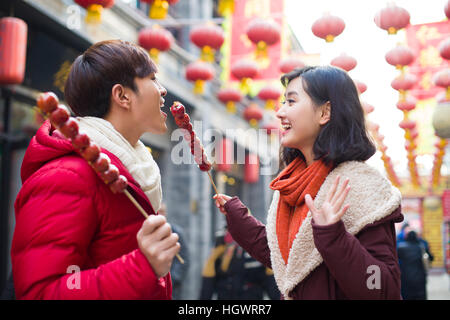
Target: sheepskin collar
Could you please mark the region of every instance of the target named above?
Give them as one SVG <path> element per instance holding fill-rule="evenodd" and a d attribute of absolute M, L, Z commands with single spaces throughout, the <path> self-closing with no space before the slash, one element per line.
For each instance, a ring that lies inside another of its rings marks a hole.
<path fill-rule="evenodd" d="M 342 219 L 346 229 L 350 234 L 355 235 L 367 225 L 377 221 L 391 214 L 401 204 L 401 195 L 398 189 L 392 186 L 390 182 L 375 169 L 363 162 L 349 161 L 341 164 L 331 171 L 320 188 L 314 201 L 315 206 L 320 208 L 325 199 L 328 191 L 339 174 L 342 182 L 345 178 L 349 178 L 350 191 L 345 202 L 351 205 Z M 285 299 L 289 299 L 289 292 L 324 261 L 315 246 L 311 223 L 312 215 L 309 211 L 295 238 L 289 254 L 288 263 L 285 264 L 280 251 L 276 231 L 276 217 L 280 193 L 275 190 L 269 210 L 266 224 L 268 243 L 271 253 L 272 266 L 277 284 Z"/>

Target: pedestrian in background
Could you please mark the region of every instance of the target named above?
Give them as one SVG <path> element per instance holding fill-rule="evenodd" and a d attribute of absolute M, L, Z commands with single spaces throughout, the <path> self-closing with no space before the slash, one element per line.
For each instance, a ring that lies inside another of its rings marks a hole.
<path fill-rule="evenodd" d="M 427 281 L 427 268 L 428 260 L 432 260 L 433 258 L 429 256 L 426 252 L 425 246 L 415 231 L 408 227 L 404 229 L 404 241 L 400 241 L 397 248 L 400 268 L 401 272 L 401 291 L 403 299 L 408 300 L 427 300 L 427 295 L 426 285 Z"/>
<path fill-rule="evenodd" d="M 404 220 L 401 211 L 401 194 L 385 177 L 364 162 L 375 154 L 376 148 L 367 134 L 362 106 L 354 82 L 344 70 L 330 66 L 317 66 L 298 69 L 282 76 L 281 81 L 286 88 L 285 101 L 276 114 L 283 128 L 280 141 L 283 148 L 282 156 L 286 166 L 269 186 L 275 191 L 265 226 L 248 213 L 247 209 L 238 198 L 215 194 L 216 204 L 225 215 L 229 230 L 236 242 L 264 265 L 273 269 L 276 281 L 284 299 L 400 299 L 400 273 L 396 251 L 395 223 Z"/>

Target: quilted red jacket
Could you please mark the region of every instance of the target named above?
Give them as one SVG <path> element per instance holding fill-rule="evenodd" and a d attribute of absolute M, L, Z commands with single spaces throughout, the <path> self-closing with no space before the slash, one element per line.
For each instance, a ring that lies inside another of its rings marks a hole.
<path fill-rule="evenodd" d="M 22 186 L 15 203 L 16 223 L 11 252 L 14 283 L 17 299 L 170 299 L 172 292 L 170 274 L 158 279 L 148 261 L 138 248 L 136 235 L 144 220 L 143 216 L 123 194 L 113 194 L 84 159 L 77 154 L 69 141 L 54 133 L 48 120 L 41 127 L 31 141 L 25 155 L 21 170 Z M 129 181 L 128 189 L 149 214 L 155 214 L 146 196 L 118 158 L 106 150 L 101 150 L 110 157 L 111 161 Z M 78 269 L 82 271 L 78 273 L 70 273 Z"/>

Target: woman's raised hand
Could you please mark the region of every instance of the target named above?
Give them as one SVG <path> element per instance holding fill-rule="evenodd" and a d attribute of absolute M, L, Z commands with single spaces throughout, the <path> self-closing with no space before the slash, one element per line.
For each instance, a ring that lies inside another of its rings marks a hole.
<path fill-rule="evenodd" d="M 229 200 L 231 199 L 231 197 L 223 194 L 217 194 L 213 196 L 213 200 L 214 198 L 215 200 L 216 205 L 223 214 L 226 214 L 226 212 L 224 208 L 225 203 Z"/>
<path fill-rule="evenodd" d="M 348 187 L 349 179 L 345 179 L 344 183 L 340 187 L 339 185 L 340 177 L 338 176 L 335 181 L 327 196 L 326 200 L 320 209 L 316 208 L 310 195 L 308 193 L 305 197 L 305 201 L 308 207 L 312 214 L 312 217 L 317 225 L 328 225 L 333 224 L 339 221 L 348 209 L 349 205 L 343 206 L 344 201 L 347 196 L 350 189 L 350 185 Z"/>

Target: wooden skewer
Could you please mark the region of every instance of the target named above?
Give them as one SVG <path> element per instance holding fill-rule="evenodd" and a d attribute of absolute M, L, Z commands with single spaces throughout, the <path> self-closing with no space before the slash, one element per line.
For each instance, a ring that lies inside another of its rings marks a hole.
<path fill-rule="evenodd" d="M 149 216 L 146 212 L 142 207 L 130 193 L 125 189 L 123 192 L 127 197 L 135 206 L 141 213 L 145 218 L 148 218 Z M 183 264 L 184 264 L 184 260 L 177 252 L 176 256 L 180 263 Z"/>
<path fill-rule="evenodd" d="M 219 195 L 219 193 L 215 184 L 212 178 L 210 171 L 207 171 L 210 181 L 217 195 L 218 193 Z"/>

